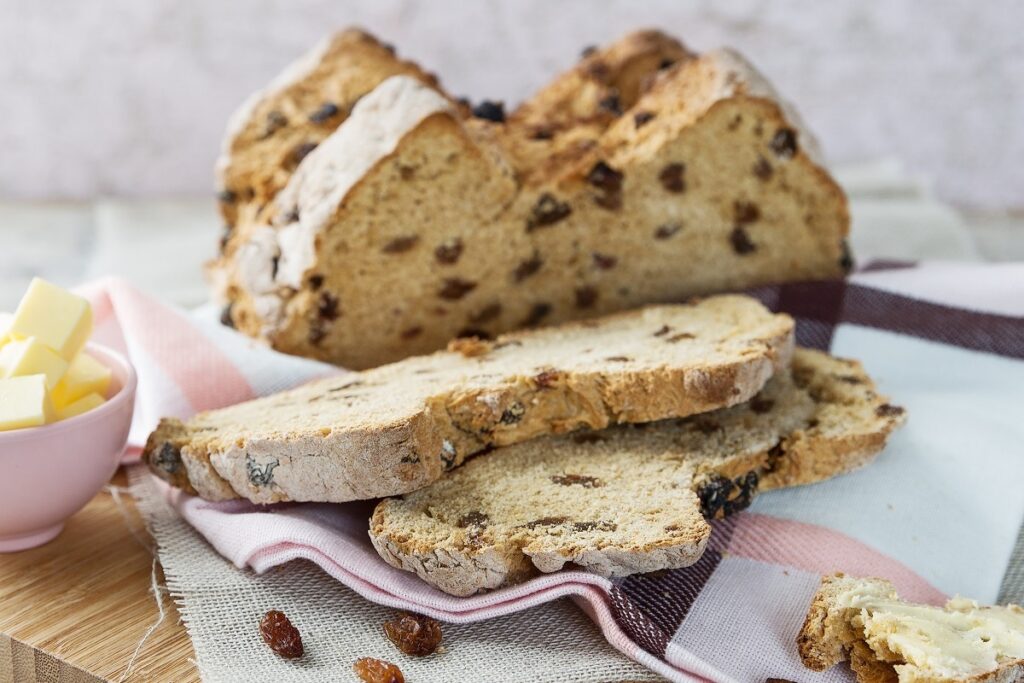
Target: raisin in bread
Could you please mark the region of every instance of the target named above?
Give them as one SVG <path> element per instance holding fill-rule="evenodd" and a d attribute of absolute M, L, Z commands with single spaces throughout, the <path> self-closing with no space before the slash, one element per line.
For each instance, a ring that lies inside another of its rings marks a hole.
<path fill-rule="evenodd" d="M 848 218 L 844 195 L 822 166 L 812 137 L 754 68 L 733 51 L 720 50 L 697 56 L 663 35 L 645 31 L 596 52 L 506 118 L 495 106 L 472 118 L 440 89 L 414 76 L 396 75 L 382 82 L 354 105 L 351 115 L 302 160 L 258 217 L 237 230 L 212 270 L 232 325 L 284 351 L 323 359 L 358 369 L 441 348 L 454 336 L 493 336 L 511 329 L 583 318 L 654 302 L 680 301 L 691 295 L 737 289 L 777 281 L 841 275 Z"/>
<path fill-rule="evenodd" d="M 462 340 L 452 350 L 418 357 L 366 371 L 317 381 L 297 389 L 198 415 L 186 422 L 165 418 L 148 440 L 144 455 L 152 470 L 172 483 L 210 499 L 241 497 L 262 503 L 290 500 L 335 502 L 400 494 L 421 488 L 480 449 L 586 427 L 595 429 L 621 422 L 641 422 L 707 411 L 745 401 L 755 394 L 776 370 L 788 366 L 792 348 L 793 321 L 788 316 L 771 313 L 753 298 L 724 294 L 688 304 L 656 306 L 597 319 L 505 335 L 494 341 Z"/>
<path fill-rule="evenodd" d="M 972 601 L 957 596 L 943 607 L 908 603 L 900 599 L 890 581 L 876 578 L 860 579 L 837 574 L 823 578 L 798 638 L 798 645 L 803 664 L 817 672 L 848 660 L 860 683 L 989 683 L 1018 683 L 1024 680 L 1024 609 L 1018 606 L 983 607 Z"/>
<path fill-rule="evenodd" d="M 881 450 L 890 432 L 903 421 L 903 412 L 879 396 L 858 362 L 836 359 L 818 351 L 796 350 L 791 373 L 779 372 L 751 402 L 704 415 L 535 440 L 482 454 L 423 490 L 379 503 L 371 519 L 371 538 L 380 555 L 393 566 L 412 572 L 446 592 L 461 596 L 518 582 L 542 572 L 556 571 L 570 562 L 607 577 L 691 565 L 701 555 L 710 531 L 705 519 L 727 515 L 748 506 L 757 491 L 818 481 L 859 467 Z"/>

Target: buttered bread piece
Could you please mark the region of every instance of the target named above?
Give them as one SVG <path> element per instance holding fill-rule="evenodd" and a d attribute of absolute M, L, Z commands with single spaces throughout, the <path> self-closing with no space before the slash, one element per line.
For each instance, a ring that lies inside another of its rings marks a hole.
<path fill-rule="evenodd" d="M 393 65 L 364 74 L 358 59 L 341 64 L 320 49 L 276 84 L 274 92 L 302 93 L 303 104 L 286 115 L 289 126 L 267 125 L 269 102 L 290 103 L 289 96 L 265 95 L 263 109 L 246 107 L 233 122 L 223 166 L 253 169 L 245 177 L 260 178 L 258 159 L 286 156 L 308 130 L 311 140 L 294 166 L 269 162 L 273 178 L 254 189 L 253 210 L 237 208 L 223 252 L 210 271 L 231 325 L 281 350 L 361 369 L 441 348 L 454 336 L 494 336 L 509 330 L 590 317 L 644 305 L 786 280 L 834 277 L 848 264 L 843 245 L 849 224 L 845 198 L 823 167 L 813 137 L 762 76 L 737 53 L 721 49 L 697 56 L 666 35 L 648 31 L 631 35 L 605 49 L 591 52 L 580 64 L 506 117 L 497 107 L 478 108 L 476 118 L 431 81 Z M 344 115 L 315 125 L 303 119 L 338 81 L 357 78 L 367 83 L 380 78 Z"/>
<path fill-rule="evenodd" d="M 754 396 L 777 370 L 787 367 L 792 349 L 793 320 L 786 315 L 772 314 L 753 298 L 724 294 L 688 304 L 655 306 L 596 319 L 504 335 L 493 341 L 459 340 L 451 350 L 413 358 L 365 371 L 316 381 L 293 390 L 197 415 L 187 422 L 165 418 L 149 439 L 143 454 L 153 471 L 173 484 L 210 499 L 243 497 L 262 504 L 287 500 L 335 502 L 403 494 L 429 484 L 473 454 L 491 447 L 518 443 L 544 435 L 690 415 L 740 403 Z"/>
<path fill-rule="evenodd" d="M 1012 683 L 1024 680 L 1024 609 L 1018 606 L 988 607 L 960 597 L 951 600 L 943 607 L 909 603 L 900 599 L 891 583 L 882 579 L 858 579 L 838 574 L 823 579 L 798 640 L 801 656 L 806 666 L 819 672 L 847 659 L 861 683 L 896 681 L 900 683 L 947 683 L 972 682 Z"/>
<path fill-rule="evenodd" d="M 790 370 L 777 373 L 754 399 L 741 405 L 683 419 L 544 438 L 496 449 L 476 457 L 430 486 L 400 498 L 383 500 L 372 514 L 370 536 L 381 557 L 394 566 L 412 572 L 449 594 L 464 595 L 508 585 L 573 563 L 607 577 L 686 566 L 699 559 L 711 530 L 705 520 L 724 516 L 746 508 L 759 491 L 814 482 L 858 468 L 879 453 L 889 434 L 903 422 L 903 410 L 886 402 L 858 363 L 811 350 L 796 349 Z"/>

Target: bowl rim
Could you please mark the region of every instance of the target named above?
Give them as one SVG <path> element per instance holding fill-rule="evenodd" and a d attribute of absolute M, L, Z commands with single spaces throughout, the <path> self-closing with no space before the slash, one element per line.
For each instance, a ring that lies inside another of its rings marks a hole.
<path fill-rule="evenodd" d="M 137 384 L 137 374 L 135 368 L 123 354 L 107 346 L 89 340 L 83 349 L 109 366 L 118 365 L 124 378 L 120 389 L 103 404 L 93 409 L 66 419 L 48 424 L 5 431 L 0 431 L 0 445 L 28 439 L 47 437 L 74 430 L 87 424 L 101 420 L 111 413 L 117 411 L 127 402 L 133 402 Z"/>

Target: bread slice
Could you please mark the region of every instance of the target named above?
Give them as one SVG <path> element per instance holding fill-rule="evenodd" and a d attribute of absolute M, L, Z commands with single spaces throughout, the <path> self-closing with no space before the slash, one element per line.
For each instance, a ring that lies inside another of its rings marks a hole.
<path fill-rule="evenodd" d="M 210 499 L 242 497 L 261 503 L 290 500 L 336 502 L 401 494 L 424 486 L 486 447 L 511 444 L 547 434 L 688 415 L 739 403 L 753 396 L 776 370 L 789 366 L 794 321 L 786 315 L 769 313 L 756 299 L 725 294 L 688 304 L 658 306 L 560 326 L 509 334 L 492 341 L 461 340 L 449 351 L 418 357 L 367 371 L 317 381 L 290 391 L 198 415 L 187 422 L 165 418 L 148 441 L 144 455 L 152 470 L 172 483 Z"/>
<path fill-rule="evenodd" d="M 751 402 L 711 413 L 682 419 L 546 438 L 504 448 L 477 457 L 430 486 L 401 498 L 384 499 L 374 511 L 369 535 L 381 556 L 394 566 L 414 573 L 447 593 L 465 595 L 510 584 L 573 563 L 606 577 L 686 566 L 699 559 L 711 530 L 704 519 L 724 516 L 748 506 L 757 491 L 814 482 L 859 467 L 881 450 L 889 433 L 903 421 L 903 411 L 876 394 L 872 383 L 857 362 L 837 359 L 820 352 L 797 349 L 791 373 L 779 372 Z M 808 461 L 827 453 L 820 464 Z"/>
<path fill-rule="evenodd" d="M 890 581 L 877 578 L 858 579 L 839 574 L 823 578 L 798 638 L 799 651 L 805 666 L 821 672 L 847 659 L 861 683 L 982 683 L 1018 683 L 1024 680 L 1024 610 L 1020 606 L 982 607 L 973 601 L 958 597 L 948 601 L 944 608 L 908 603 L 900 599 Z"/>
<path fill-rule="evenodd" d="M 719 50 L 696 57 L 667 36 L 645 31 L 595 53 L 505 119 L 495 106 L 472 118 L 445 93 L 420 78 L 398 75 L 387 79 L 357 102 L 348 118 L 297 165 L 284 186 L 251 223 L 239 226 L 212 270 L 232 325 L 280 350 L 360 369 L 439 349 L 455 336 L 492 336 L 508 330 L 589 317 L 655 303 L 786 280 L 833 277 L 843 273 L 848 217 L 844 195 L 823 168 L 813 138 L 754 68 L 733 51 Z M 321 81 L 299 79 L 295 86 L 317 91 Z"/>

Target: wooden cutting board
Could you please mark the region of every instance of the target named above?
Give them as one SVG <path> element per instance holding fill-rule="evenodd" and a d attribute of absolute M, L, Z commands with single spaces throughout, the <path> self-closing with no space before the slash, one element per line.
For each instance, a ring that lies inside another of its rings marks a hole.
<path fill-rule="evenodd" d="M 172 600 L 167 596 L 159 566 L 156 571 L 166 618 L 144 641 L 128 672 L 129 663 L 138 645 L 160 616 L 151 588 L 153 567 L 150 538 L 127 490 L 116 499 L 110 492 L 101 492 L 84 509 L 71 518 L 58 538 L 43 547 L 12 554 L 0 554 L 0 683 L 90 683 L 105 681 L 197 683 L 201 680 L 194 662 L 194 650 Z M 118 471 L 110 485 L 122 488 L 128 486 L 124 471 Z"/>
<path fill-rule="evenodd" d="M 199 681 L 192 646 L 172 600 L 161 590 L 161 601 L 166 614 L 163 622 L 144 640 L 126 677 L 126 670 L 140 641 L 159 618 L 158 606 L 151 590 L 153 568 L 152 541 L 127 491 L 120 496 L 120 504 L 110 492 L 101 492 L 81 511 L 72 517 L 59 537 L 43 547 L 12 554 L 0 554 L 0 683 L 39 681 L 66 683 L 101 681 L 169 681 L 189 683 Z M 119 470 L 111 485 L 126 487 L 125 473 Z M 157 581 L 163 589 L 163 576 L 157 566 Z"/>

